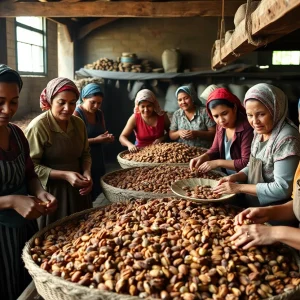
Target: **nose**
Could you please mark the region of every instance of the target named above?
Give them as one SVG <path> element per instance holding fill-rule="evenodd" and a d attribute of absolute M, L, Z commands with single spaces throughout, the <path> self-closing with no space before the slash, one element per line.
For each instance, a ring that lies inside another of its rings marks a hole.
<path fill-rule="evenodd" d="M 5 104 L 1 106 L 1 112 L 5 114 L 8 114 L 10 110 L 10 108 L 8 104 L 6 102 Z"/>
<path fill-rule="evenodd" d="M 258 117 L 254 116 L 253 117 L 253 124 L 259 124 L 260 122 Z"/>

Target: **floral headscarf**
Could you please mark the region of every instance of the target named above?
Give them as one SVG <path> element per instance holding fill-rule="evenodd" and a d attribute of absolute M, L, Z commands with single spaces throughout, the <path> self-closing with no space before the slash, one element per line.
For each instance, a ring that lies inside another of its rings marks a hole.
<path fill-rule="evenodd" d="M 289 124 L 290 125 L 298 130 L 292 121 L 287 118 L 288 108 L 288 101 L 287 97 L 283 91 L 276 87 L 265 83 L 261 83 L 254 86 L 250 88 L 245 95 L 244 104 L 245 107 L 248 100 L 256 100 L 262 103 L 269 111 L 273 118 L 273 127 L 271 135 L 266 146 L 266 156 L 267 158 L 272 156 L 276 142 L 275 142 L 280 132 L 285 124 Z M 254 156 L 257 152 L 259 144 L 259 141 L 261 141 L 261 134 L 254 133 L 254 138 L 252 144 L 253 148 L 253 152 Z M 296 150 L 291 147 L 286 147 L 285 153 L 283 154 L 284 158 L 293 155 L 299 155 Z M 299 145 L 299 136 L 290 136 L 286 135 L 284 139 L 296 139 Z"/>
<path fill-rule="evenodd" d="M 51 105 L 53 97 L 59 93 L 65 91 L 65 90 L 69 90 L 73 91 L 76 95 L 77 99 L 79 96 L 79 92 L 74 82 L 67 78 L 61 77 L 57 77 L 59 78 L 52 79 L 47 85 L 47 86 L 42 92 L 40 96 L 40 107 L 43 111 L 51 109 Z"/>
<path fill-rule="evenodd" d="M 136 96 L 135 101 L 134 113 L 140 113 L 138 105 L 143 101 L 147 101 L 153 104 L 154 108 L 154 110 L 159 116 L 164 115 L 164 111 L 162 111 L 158 102 L 153 92 L 147 89 L 143 89 L 139 91 Z"/>

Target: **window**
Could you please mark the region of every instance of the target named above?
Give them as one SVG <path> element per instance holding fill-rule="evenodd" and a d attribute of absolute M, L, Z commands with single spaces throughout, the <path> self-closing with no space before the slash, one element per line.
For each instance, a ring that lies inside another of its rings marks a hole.
<path fill-rule="evenodd" d="M 300 65 L 300 51 L 273 51 L 272 62 L 273 65 Z"/>
<path fill-rule="evenodd" d="M 46 22 L 44 18 L 40 17 L 16 17 L 16 49 L 17 65 L 17 69 L 21 74 L 34 75 L 46 75 Z"/>

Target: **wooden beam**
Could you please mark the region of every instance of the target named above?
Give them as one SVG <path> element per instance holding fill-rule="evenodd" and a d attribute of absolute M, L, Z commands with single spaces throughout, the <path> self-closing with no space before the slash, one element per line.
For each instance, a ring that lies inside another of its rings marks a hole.
<path fill-rule="evenodd" d="M 168 17 L 183 17 L 206 16 L 221 16 L 222 5 L 220 0 L 200 0 L 202 1 L 160 2 L 141 2 L 127 1 L 122 3 L 113 1 L 107 2 L 82 2 L 72 3 L 72 5 L 67 5 L 61 2 L 55 2 L 43 3 L 39 2 L 23 3 L 16 3 L 0 2 L 0 17 L 33 16 L 56 17 L 151 17 L 155 18 Z M 233 16 L 238 8 L 244 1 L 238 0 L 228 0 L 226 3 L 225 16 Z"/>
<path fill-rule="evenodd" d="M 114 21 L 118 20 L 120 18 L 101 18 L 97 20 L 96 20 L 81 27 L 77 35 L 77 39 L 81 39 L 83 38 L 95 29 L 103 26 Z"/>
<path fill-rule="evenodd" d="M 266 38 L 268 43 L 269 43 L 299 28 L 300 28 L 300 20 L 299 16 L 300 12 L 300 0 L 264 0 L 256 10 L 252 14 L 252 34 L 254 38 L 256 37 Z M 218 51 L 212 60 L 212 68 L 219 68 L 223 66 L 222 62 L 227 64 L 236 60 L 237 56 L 233 54 L 233 52 L 240 55 L 248 54 L 262 46 L 255 46 L 249 43 L 248 42 L 247 35 L 244 29 L 245 27 L 245 20 L 243 20 L 235 30 L 240 34 L 234 34 L 231 41 L 227 42 L 221 49 L 221 57 Z"/>
<path fill-rule="evenodd" d="M 6 19 L 4 18 L 0 18 L 0 39 L 1 43 L 0 58 L 0 64 L 7 64 L 7 40 L 6 23 Z"/>

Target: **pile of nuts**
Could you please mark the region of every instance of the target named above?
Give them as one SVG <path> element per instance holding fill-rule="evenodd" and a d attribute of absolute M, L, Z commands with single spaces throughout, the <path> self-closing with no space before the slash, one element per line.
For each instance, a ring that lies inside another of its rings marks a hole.
<path fill-rule="evenodd" d="M 137 153 L 127 153 L 122 156 L 123 160 L 124 159 L 130 160 L 138 162 L 161 163 L 188 163 L 193 158 L 201 155 L 205 153 L 207 149 L 196 147 L 189 146 L 181 143 L 159 143 L 161 144 L 150 145 L 140 149 Z"/>
<path fill-rule="evenodd" d="M 206 173 L 202 174 L 200 173 L 196 174 L 190 171 L 190 169 L 186 167 L 162 166 L 156 167 L 142 167 L 130 169 L 125 169 L 121 171 L 114 172 L 106 176 L 104 180 L 109 185 L 122 189 L 138 191 L 150 192 L 155 193 L 171 193 L 171 186 L 175 181 L 190 178 L 199 177 L 197 178 L 218 179 L 222 177 L 219 174 L 211 172 Z"/>
<path fill-rule="evenodd" d="M 187 196 L 199 199 L 217 199 L 221 197 L 221 195 L 214 192 L 213 191 L 211 186 L 209 185 L 199 186 L 201 185 L 196 185 L 193 190 L 191 187 L 185 186 L 181 188 L 186 191 L 186 196 Z"/>
<path fill-rule="evenodd" d="M 165 198 L 147 201 L 141 200 L 111 205 L 55 227 L 47 232 L 40 238 L 36 238 L 31 252 L 32 258 L 41 268 L 54 275 L 90 288 L 130 295 L 142 298 L 150 297 L 159 299 L 190 300 L 198 299 L 231 300 L 256 300 L 263 299 L 295 289 L 300 283 L 299 270 L 288 248 L 281 245 L 255 247 L 245 250 L 238 248 L 228 240 L 235 233 L 234 218 L 237 211 L 230 206 L 206 204 L 202 205 L 179 199 Z"/>

